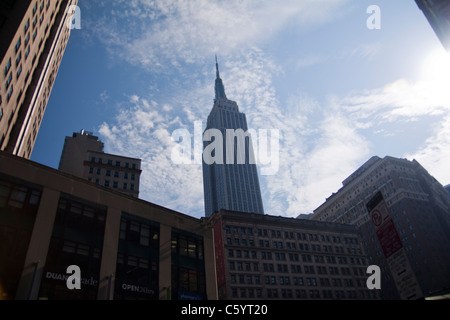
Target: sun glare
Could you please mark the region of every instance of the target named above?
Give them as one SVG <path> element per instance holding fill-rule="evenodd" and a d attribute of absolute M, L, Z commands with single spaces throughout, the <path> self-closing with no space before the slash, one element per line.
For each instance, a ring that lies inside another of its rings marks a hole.
<path fill-rule="evenodd" d="M 422 69 L 423 80 L 427 81 L 431 81 L 437 84 L 439 83 L 442 84 L 446 83 L 447 85 L 450 84 L 450 53 L 446 52 L 443 48 L 435 51 L 430 54 L 426 59 Z M 450 89 L 448 86 L 447 89 Z"/>
<path fill-rule="evenodd" d="M 420 87 L 422 91 L 419 94 L 426 96 L 429 100 L 439 104 L 446 104 L 450 103 L 450 54 L 442 48 L 440 48 L 429 55 L 425 60 L 422 66 L 421 74 L 422 82 Z"/>

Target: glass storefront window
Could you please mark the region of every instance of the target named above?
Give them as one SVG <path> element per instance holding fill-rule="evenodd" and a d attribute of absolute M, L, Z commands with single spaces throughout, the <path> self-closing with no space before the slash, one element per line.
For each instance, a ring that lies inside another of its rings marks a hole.
<path fill-rule="evenodd" d="M 0 289 L 1 293 L 0 300 L 10 300 L 15 299 L 15 295 L 19 282 L 25 261 L 25 259 L 29 244 L 42 192 L 39 186 L 31 186 L 26 183 L 22 183 L 2 175 L 0 178 Z"/>
<path fill-rule="evenodd" d="M 12 207 L 16 207 L 17 208 L 22 209 L 24 205 L 28 191 L 28 188 L 24 187 L 17 186 L 15 187 L 14 187 L 11 194 L 10 199 L 8 204 Z"/>
<path fill-rule="evenodd" d="M 200 236 L 176 229 L 172 229 L 172 237 L 171 241 L 172 255 L 172 299 L 176 300 L 191 299 L 206 299 L 205 278 L 205 272 L 203 246 L 203 238 Z"/>
<path fill-rule="evenodd" d="M 60 199 L 54 225 L 46 263 L 42 277 L 39 295 L 39 299 L 64 300 L 93 300 L 97 299 L 102 249 L 104 236 L 106 208 L 80 199 L 75 199 L 70 196 L 62 194 Z M 71 265 L 78 265 L 81 270 L 81 290 L 68 290 L 65 279 L 67 267 Z"/>
<path fill-rule="evenodd" d="M 114 300 L 154 300 L 159 298 L 159 224 L 155 222 L 125 213 L 123 213 L 120 226 L 119 249 L 117 260 Z"/>

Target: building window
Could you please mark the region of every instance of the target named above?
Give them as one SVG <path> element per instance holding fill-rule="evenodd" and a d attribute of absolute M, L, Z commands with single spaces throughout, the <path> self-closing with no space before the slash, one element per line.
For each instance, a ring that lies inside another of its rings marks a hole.
<path fill-rule="evenodd" d="M 182 256 L 186 256 L 192 258 L 203 260 L 203 239 L 186 236 L 181 234 L 173 233 L 172 236 L 172 253 Z"/>
<path fill-rule="evenodd" d="M 202 299 L 206 299 L 205 272 L 203 249 L 203 237 L 180 230 L 172 228 L 172 299 L 184 299 L 189 298 Z"/>
<path fill-rule="evenodd" d="M 180 266 L 176 265 L 172 265 L 172 299 L 186 299 L 186 297 L 197 299 L 204 299 L 206 294 L 205 283 L 205 272 L 202 270 L 198 270 Z"/>
<path fill-rule="evenodd" d="M 11 208 L 22 209 L 27 209 L 30 205 L 34 207 L 39 203 L 41 192 L 37 190 L 31 190 L 30 188 L 23 186 L 15 186 L 9 183 L 0 181 L 0 208 L 4 208 L 8 206 Z"/>
<path fill-rule="evenodd" d="M 7 78 L 5 85 L 6 90 L 8 89 L 12 81 L 12 73 L 10 73 Z"/>
<path fill-rule="evenodd" d="M 25 52 L 25 59 L 27 59 L 29 55 L 30 51 L 30 46 L 28 46 Z"/>
<path fill-rule="evenodd" d="M 25 46 L 27 46 L 29 42 L 30 38 L 30 34 L 29 32 L 26 36 L 25 41 Z"/>
<path fill-rule="evenodd" d="M 155 222 L 130 215 L 126 213 L 122 213 L 119 238 L 119 249 L 117 261 L 115 295 L 115 299 L 158 299 L 159 293 L 158 287 L 159 279 L 159 224 Z"/>
<path fill-rule="evenodd" d="M 9 58 L 8 62 L 6 64 L 4 71 L 4 77 L 5 75 L 5 78 L 8 73 L 11 67 L 11 58 Z"/>
<path fill-rule="evenodd" d="M 30 19 L 28 18 L 26 23 L 24 27 L 24 32 L 25 34 L 28 30 L 30 25 Z"/>
<path fill-rule="evenodd" d="M 20 51 L 16 59 L 16 68 L 18 66 L 21 61 L 22 55 L 22 54 Z"/>
<path fill-rule="evenodd" d="M 143 222 L 126 217 L 121 219 L 120 235 L 120 239 L 128 242 L 155 249 L 155 250 L 159 248 L 159 229 L 156 225 L 149 222 Z"/>
<path fill-rule="evenodd" d="M 13 93 L 13 85 L 11 85 L 7 93 L 7 100 L 9 103 L 9 99 L 10 100 Z"/>
<path fill-rule="evenodd" d="M 21 45 L 21 38 L 20 36 L 15 46 L 15 53 L 17 54 L 20 49 Z"/>
<path fill-rule="evenodd" d="M 16 291 L 22 271 L 27 251 L 27 249 L 31 236 L 35 217 L 37 213 L 41 195 L 40 191 L 21 184 L 17 184 L 1 179 L 0 180 L 0 234 L 2 238 L 0 242 L 0 281 L 2 284 L 2 299 L 7 300 L 14 300 Z"/>
<path fill-rule="evenodd" d="M 22 65 L 20 65 L 17 71 L 16 78 L 18 79 L 20 77 L 22 70 Z"/>
<path fill-rule="evenodd" d="M 56 299 L 93 300 L 97 299 L 98 286 L 101 280 L 100 275 L 101 255 L 103 244 L 106 214 L 106 208 L 97 206 L 82 200 L 74 200 L 62 196 L 59 202 L 46 262 L 43 273 L 48 276 L 43 276 L 38 298 Z M 90 285 L 82 285 L 81 290 L 67 290 L 66 281 L 62 281 L 49 275 L 66 274 L 66 267 L 73 264 L 79 266 L 82 272 L 82 278 L 90 279 Z"/>

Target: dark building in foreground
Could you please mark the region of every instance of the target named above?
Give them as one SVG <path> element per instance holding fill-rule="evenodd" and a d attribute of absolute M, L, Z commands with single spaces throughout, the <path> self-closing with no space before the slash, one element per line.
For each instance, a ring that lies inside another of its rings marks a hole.
<path fill-rule="evenodd" d="M 86 180 L 0 151 L 0 300 L 51 299 L 118 300 L 217 299 L 213 238 L 212 230 L 202 221 L 90 182 Z M 81 268 L 81 290 L 69 290 L 66 284 L 68 278 L 67 267 L 75 264 Z"/>
<path fill-rule="evenodd" d="M 405 290 L 395 284 L 396 276 L 389 265 L 385 249 L 396 243 L 406 257 L 405 263 L 410 266 L 412 275 L 417 283 L 419 291 L 426 297 L 450 292 L 450 200 L 447 192 L 439 182 L 435 179 L 415 160 L 411 161 L 390 157 L 381 158 L 373 157 L 364 164 L 343 182 L 343 187 L 327 199 L 320 207 L 315 210 L 311 220 L 335 222 L 358 226 L 362 233 L 364 246 L 372 259 L 372 263 L 381 267 L 382 275 L 382 287 L 381 294 L 384 299 L 400 299 L 400 293 Z M 387 209 L 387 214 L 392 222 L 390 228 L 381 233 L 375 229 L 367 206 L 373 197 L 380 193 Z"/>
<path fill-rule="evenodd" d="M 345 300 L 360 299 L 376 299 L 380 296 L 378 290 L 368 290 L 366 283 L 368 278 L 367 269 L 370 264 L 368 257 L 365 253 L 360 232 L 355 226 L 324 222 L 221 210 L 213 215 L 209 221 L 214 230 L 217 277 L 217 285 L 220 299 L 242 300 L 277 299 Z"/>
<path fill-rule="evenodd" d="M 423 12 L 439 39 L 445 48 L 450 52 L 450 1 L 446 0 L 415 0 L 418 6 Z"/>

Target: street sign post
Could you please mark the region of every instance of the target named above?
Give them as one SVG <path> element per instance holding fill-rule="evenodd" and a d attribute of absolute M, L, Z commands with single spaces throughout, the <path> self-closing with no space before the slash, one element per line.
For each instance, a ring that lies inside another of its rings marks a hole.
<path fill-rule="evenodd" d="M 382 250 L 387 262 L 401 299 L 406 300 L 423 299 L 423 294 L 412 269 L 401 240 L 381 192 L 379 192 L 367 203 L 367 207 L 371 221 L 373 225 Z"/>

